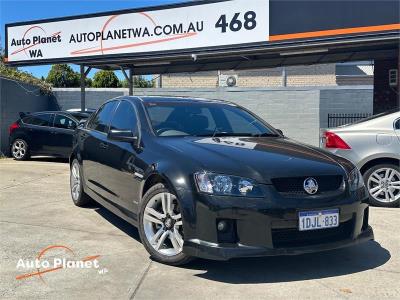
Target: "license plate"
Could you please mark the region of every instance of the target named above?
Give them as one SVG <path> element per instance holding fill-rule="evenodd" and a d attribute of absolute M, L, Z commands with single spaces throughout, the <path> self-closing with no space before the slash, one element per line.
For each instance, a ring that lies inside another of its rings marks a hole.
<path fill-rule="evenodd" d="M 299 230 L 302 231 L 313 230 L 338 227 L 339 225 L 339 209 L 329 209 L 331 210 L 311 211 L 307 211 L 299 212 Z"/>

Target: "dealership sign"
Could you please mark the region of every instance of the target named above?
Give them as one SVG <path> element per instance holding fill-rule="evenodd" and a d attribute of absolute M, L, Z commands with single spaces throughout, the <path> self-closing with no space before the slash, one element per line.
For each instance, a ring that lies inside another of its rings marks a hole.
<path fill-rule="evenodd" d="M 269 0 L 234 0 L 223 1 L 192 3 L 170 6 L 149 8 L 148 10 L 138 10 L 117 12 L 108 14 L 83 16 L 34 22 L 27 24 L 11 24 L 7 26 L 7 56 L 8 62 L 16 62 L 44 60 L 67 60 L 76 58 L 100 56 L 150 53 L 203 48 L 254 43 L 267 41 L 269 37 Z"/>

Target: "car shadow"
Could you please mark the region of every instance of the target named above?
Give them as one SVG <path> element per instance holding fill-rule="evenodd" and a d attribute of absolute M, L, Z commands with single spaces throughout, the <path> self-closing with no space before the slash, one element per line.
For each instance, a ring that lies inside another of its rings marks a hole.
<path fill-rule="evenodd" d="M 139 234 L 137 228 L 123 219 L 119 217 L 105 208 L 96 203 L 86 208 L 92 208 L 97 213 L 114 226 L 116 227 L 129 236 L 133 238 L 139 242 L 141 242 Z"/>
<path fill-rule="evenodd" d="M 229 261 L 216 261 L 201 259 L 197 259 L 190 263 L 180 268 L 202 271 L 194 275 L 204 279 L 226 283 L 237 284 L 272 283 L 288 282 L 326 278 L 356 273 L 379 267 L 385 264 L 391 257 L 390 252 L 375 241 L 371 241 L 355 246 L 329 251 L 310 254 L 291 256 L 278 256 L 234 259 Z M 101 206 L 91 207 L 97 213 L 126 234 L 141 243 L 137 228 Z"/>
<path fill-rule="evenodd" d="M 293 256 L 282 256 L 255 258 L 244 258 L 221 262 L 205 260 L 196 260 L 187 267 L 198 270 L 204 270 L 205 272 L 194 275 L 205 279 L 227 283 L 240 283 L 244 284 L 265 283 L 277 283 L 326 278 L 356 273 L 379 267 L 385 264 L 391 257 L 390 252 L 374 241 L 371 241 L 355 246 L 331 251 Z"/>
<path fill-rule="evenodd" d="M 51 157 L 39 156 L 37 157 L 32 157 L 28 160 L 30 161 L 45 162 L 63 163 L 68 163 L 69 161 L 69 159 L 67 158 Z"/>

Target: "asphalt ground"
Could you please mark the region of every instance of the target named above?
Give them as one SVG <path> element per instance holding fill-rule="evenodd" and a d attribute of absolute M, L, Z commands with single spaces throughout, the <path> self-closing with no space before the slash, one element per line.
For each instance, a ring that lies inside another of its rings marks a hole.
<path fill-rule="evenodd" d="M 153 262 L 141 244 L 136 228 L 99 206 L 80 208 L 74 206 L 70 197 L 69 186 L 69 165 L 64 161 L 40 158 L 20 163 L 11 159 L 0 159 L 0 277 L 0 299 L 134 299 L 341 299 L 400 299 L 400 209 L 370 208 L 370 222 L 374 230 L 376 240 L 352 247 L 323 253 L 305 255 L 239 259 L 224 262 L 210 261 L 199 259 L 184 267 L 172 267 Z M 60 268 L 41 273 L 49 268 L 42 266 L 37 267 L 27 265 L 40 256 L 39 262 L 63 258 L 91 261 L 92 268 Z"/>

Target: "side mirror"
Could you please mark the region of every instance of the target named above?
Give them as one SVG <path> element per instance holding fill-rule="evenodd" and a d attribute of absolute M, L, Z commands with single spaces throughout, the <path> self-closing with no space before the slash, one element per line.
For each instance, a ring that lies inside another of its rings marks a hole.
<path fill-rule="evenodd" d="M 137 136 L 130 130 L 121 130 L 111 129 L 108 134 L 108 139 L 116 141 L 128 142 L 133 144 L 136 148 L 138 145 L 138 136 Z"/>
<path fill-rule="evenodd" d="M 280 129 L 275 129 L 277 132 L 283 136 L 284 136 L 283 131 Z"/>
<path fill-rule="evenodd" d="M 83 127 L 85 124 L 87 120 L 88 119 L 81 119 L 78 124 L 77 127 Z"/>

